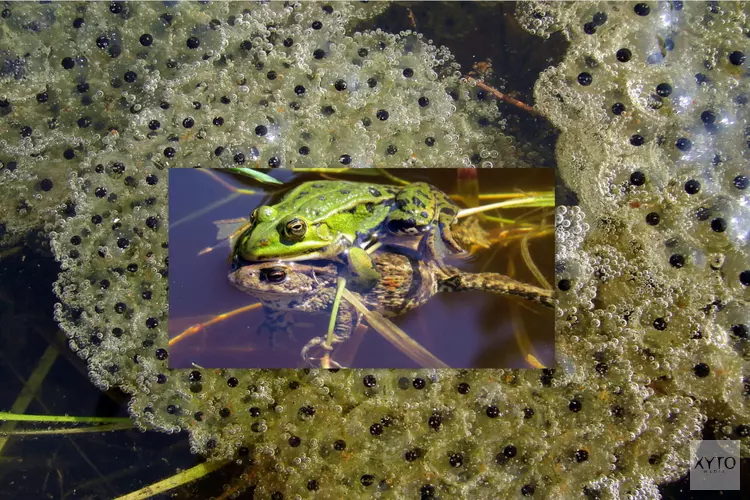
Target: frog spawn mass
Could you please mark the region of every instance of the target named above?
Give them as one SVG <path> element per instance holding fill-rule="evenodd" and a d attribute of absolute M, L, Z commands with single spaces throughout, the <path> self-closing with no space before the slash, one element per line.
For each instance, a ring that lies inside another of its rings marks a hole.
<path fill-rule="evenodd" d="M 208 4 L 189 2 L 166 6 L 153 2 L 113 4 L 99 2 L 88 4 L 24 4 L 11 9 L 4 22 L 3 55 L 9 61 L 19 61 L 21 73 L 3 73 L 0 82 L 0 114 L 7 123 L 0 153 L 5 185 L 11 185 L 13 203 L 3 204 L 0 214 L 9 237 L 22 234 L 42 216 L 50 222 L 59 211 L 73 212 L 72 204 L 57 206 L 68 198 L 67 173 L 101 164 L 110 171 L 113 163 L 128 167 L 143 166 L 140 172 L 171 167 L 248 167 L 497 166 L 502 155 L 504 167 L 527 165 L 508 137 L 500 133 L 501 120 L 495 103 L 482 91 L 459 79 L 459 68 L 446 48 L 437 48 L 417 33 L 347 32 L 346 26 L 384 10 L 385 3 L 338 2 L 339 6 L 316 2 L 251 4 L 224 2 Z M 50 169 L 39 176 L 41 162 Z"/>
<path fill-rule="evenodd" d="M 273 4 L 230 14 L 231 5 L 90 4 L 100 15 L 81 13 L 76 5 L 11 6 L 16 46 L 55 47 L 54 32 L 75 29 L 76 18 L 102 19 L 76 46 L 89 48 L 85 55 L 92 74 L 72 80 L 70 71 L 86 70 L 82 63 L 67 70 L 59 49 L 15 68 L 31 79 L 35 68 L 48 67 L 56 85 L 34 88 L 3 73 L 3 116 L 19 123 L 3 136 L 3 189 L 10 191 L 13 206 L 1 205 L 10 231 L 38 225 L 47 210 L 61 215 L 49 226 L 53 249 L 64 267 L 56 287 L 61 302 L 55 313 L 71 339 L 71 346 L 87 359 L 93 380 L 102 387 L 118 385 L 131 394 L 130 411 L 140 428 L 189 434 L 193 450 L 213 458 L 252 458 L 256 498 L 372 498 L 620 497 L 628 493 L 654 498 L 657 485 L 687 470 L 688 441 L 714 420 L 718 436 L 741 438 L 746 453 L 750 419 L 748 410 L 746 146 L 737 125 L 746 119 L 744 61 L 738 66 L 728 59 L 734 52 L 748 53 L 744 9 L 713 4 L 646 3 L 647 10 L 634 4 L 587 4 L 564 10 L 551 4 L 521 4 L 519 21 L 542 36 L 561 29 L 572 42 L 564 63 L 545 71 L 535 89 L 539 107 L 562 131 L 557 158 L 567 182 L 580 196 L 581 208 L 558 209 L 558 368 L 549 370 L 365 370 L 311 371 L 169 370 L 166 337 L 167 247 L 166 168 L 194 159 L 203 166 L 223 165 L 241 151 L 232 148 L 257 147 L 258 161 L 268 161 L 269 122 L 248 124 L 256 105 L 248 99 L 244 108 L 231 108 L 244 96 L 273 101 L 275 88 L 298 74 L 303 86 L 309 72 L 298 70 L 325 60 L 340 69 L 363 40 L 396 51 L 416 36 L 395 39 L 383 33 L 345 36 L 343 19 L 330 26 L 319 3 L 292 12 L 274 10 Z M 223 50 L 231 69 L 239 48 L 255 28 L 251 51 L 271 37 L 266 23 L 276 22 L 276 34 L 319 33 L 311 24 L 319 20 L 336 47 L 320 60 L 304 55 L 289 62 L 292 68 L 267 67 L 279 44 L 265 54 L 264 69 L 232 73 L 215 67 Z M 338 161 L 340 151 L 308 130 L 348 112 L 344 134 L 355 134 L 364 116 L 334 102 L 334 114 L 275 115 L 281 166 L 293 165 L 306 129 L 310 134 L 307 157 L 327 151 Z M 467 125 L 481 118 L 473 89 L 463 87 L 457 103 L 467 108 L 445 119 L 447 128 L 470 130 L 459 142 L 474 155 L 490 132 Z M 95 131 L 95 107 L 119 132 L 99 138 L 60 111 L 60 125 L 50 129 L 53 111 L 38 111 L 50 100 L 61 99 L 56 110 L 90 110 Z M 695 54 L 710 54 L 715 68 L 695 70 L 709 79 L 697 86 L 694 81 L 678 81 Z M 434 91 L 430 105 L 445 98 L 443 81 L 408 63 L 414 72 L 409 81 Z M 659 34 L 670 51 L 659 64 L 647 64 L 653 48 L 635 33 Z M 373 94 L 362 99 L 372 106 L 371 126 L 391 122 L 392 112 Z M 659 9 L 671 8 L 686 36 L 661 32 Z M 160 52 L 138 60 L 146 25 Z M 206 62 L 186 40 L 196 37 L 201 50 L 210 50 L 211 35 L 220 38 Z M 704 130 L 703 103 L 716 117 L 717 131 Z M 689 91 L 694 104 L 675 110 L 679 93 Z M 77 85 L 89 84 L 92 102 L 84 105 Z M 208 30 L 198 29 L 198 11 L 219 10 L 205 18 Z M 112 22 L 114 44 L 96 43 Z M 247 121 L 219 140 L 229 121 Z M 350 144 L 364 147 L 376 136 L 370 132 Z M 362 157 L 376 161 L 381 150 L 372 145 Z M 632 57 L 623 64 L 615 53 L 627 47 Z M 659 96 L 657 86 L 668 82 L 673 95 Z M 165 77 L 145 68 L 155 58 Z M 689 180 L 700 182 L 695 194 L 684 189 Z M 247 94 L 234 79 L 245 72 Z M 402 138 L 418 143 L 417 127 Z M 376 117 L 380 108 L 389 110 L 388 121 Z M 142 91 L 128 87 L 147 77 Z M 123 79 L 113 95 L 111 78 Z M 202 110 L 206 127 L 203 139 L 199 123 Z M 326 91 L 326 99 L 350 89 Z"/>

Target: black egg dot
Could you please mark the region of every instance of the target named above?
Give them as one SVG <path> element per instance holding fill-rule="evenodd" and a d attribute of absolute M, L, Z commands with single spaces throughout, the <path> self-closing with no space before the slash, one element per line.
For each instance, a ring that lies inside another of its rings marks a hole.
<path fill-rule="evenodd" d="M 75 235 L 70 238 L 70 240 L 71 244 L 75 245 L 79 245 L 82 241 L 81 237 L 77 235 Z M 109 285 L 109 281 L 106 281 L 107 285 L 105 288 L 107 288 Z"/>
<path fill-rule="evenodd" d="M 200 44 L 200 40 L 196 37 L 191 37 L 187 39 L 186 44 L 189 49 L 195 49 L 199 48 Z"/>
<path fill-rule="evenodd" d="M 91 117 L 85 116 L 83 117 L 82 117 L 77 120 L 77 124 L 79 128 L 87 128 L 91 125 L 92 121 Z"/>
<path fill-rule="evenodd" d="M 275 168 L 280 166 L 281 162 L 280 158 L 279 158 L 275 156 L 269 158 L 268 163 L 269 167 Z"/>
<path fill-rule="evenodd" d="M 686 138 L 679 138 L 675 143 L 675 147 L 682 151 L 687 152 L 692 148 L 692 144 L 691 141 Z"/>
<path fill-rule="evenodd" d="M 420 489 L 421 500 L 433 500 L 434 498 L 435 493 L 435 489 L 433 485 L 427 484 L 428 485 L 423 485 Z"/>
<path fill-rule="evenodd" d="M 240 45 L 241 50 L 248 51 L 252 49 L 252 42 L 248 40 L 244 40 Z"/>
<path fill-rule="evenodd" d="M 339 156 L 339 163 L 344 164 L 342 165 L 347 165 L 351 164 L 352 159 L 350 155 L 346 154 Z"/>
<path fill-rule="evenodd" d="M 146 180 L 147 184 L 152 185 L 156 185 L 158 182 L 158 178 L 157 176 L 153 174 L 149 174 L 146 178 Z"/>
<path fill-rule="evenodd" d="M 246 160 L 246 158 L 244 154 L 242 153 L 238 153 L 234 155 L 233 161 L 237 164 L 244 164 Z"/>
<path fill-rule="evenodd" d="M 486 415 L 490 418 L 496 418 L 500 415 L 500 411 L 498 407 L 493 405 L 491 405 L 487 407 L 485 411 Z"/>
<path fill-rule="evenodd" d="M 624 104 L 617 102 L 612 105 L 611 109 L 612 113 L 616 115 L 620 115 L 624 112 L 626 108 L 625 108 Z"/>
<path fill-rule="evenodd" d="M 134 263 L 132 263 L 128 265 L 127 268 L 128 271 L 133 273 L 137 271 L 138 269 L 138 265 Z"/>
<path fill-rule="evenodd" d="M 176 155 L 176 151 L 175 149 L 171 147 L 166 147 L 163 152 L 164 156 L 168 158 L 172 158 Z"/>
<path fill-rule="evenodd" d="M 239 383 L 238 379 L 234 377 L 230 377 L 227 381 L 227 385 L 231 388 L 233 388 L 237 387 Z"/>
<path fill-rule="evenodd" d="M 660 331 L 664 331 L 667 327 L 667 323 L 665 319 L 658 317 L 660 318 L 656 318 L 653 322 L 653 326 L 656 330 Z"/>
<path fill-rule="evenodd" d="M 462 454 L 458 453 L 452 453 L 449 457 L 449 462 L 452 467 L 461 467 L 463 464 L 464 458 Z"/>
<path fill-rule="evenodd" d="M 701 186 L 699 181 L 691 179 L 686 182 L 684 186 L 685 192 L 691 195 L 699 192 Z"/>
<path fill-rule="evenodd" d="M 571 412 L 579 412 L 582 408 L 582 404 L 580 400 L 576 399 L 572 399 L 569 403 L 568 407 Z"/>
<path fill-rule="evenodd" d="M 616 53 L 616 59 L 621 62 L 627 62 L 631 59 L 632 55 L 631 51 L 629 49 L 625 48 L 620 48 Z"/>
<path fill-rule="evenodd" d="M 739 278 L 740 282 L 743 286 L 750 286 L 750 270 L 744 270 L 739 274 Z"/>
<path fill-rule="evenodd" d="M 167 379 L 166 375 L 162 374 L 158 374 L 157 377 L 157 382 L 158 384 L 162 384 L 166 383 Z"/>
<path fill-rule="evenodd" d="M 588 22 L 583 25 L 583 29 L 584 33 L 591 35 L 595 34 L 596 32 L 596 25 L 592 22 Z"/>
<path fill-rule="evenodd" d="M 192 117 L 188 117 L 183 120 L 182 124 L 184 128 L 191 128 L 193 127 L 195 123 L 193 118 Z"/>
<path fill-rule="evenodd" d="M 668 97 L 672 92 L 672 88 L 670 84 L 666 83 L 660 83 L 656 88 L 656 93 L 661 97 Z"/>
<path fill-rule="evenodd" d="M 296 436 L 292 436 L 288 439 L 288 443 L 290 447 L 298 447 L 301 443 L 301 438 L 300 438 Z"/>
<path fill-rule="evenodd" d="M 152 329 L 156 328 L 158 325 L 159 324 L 157 319 L 152 317 L 151 317 L 146 320 L 146 324 L 147 328 Z"/>
<path fill-rule="evenodd" d="M 636 171 L 631 174 L 630 178 L 630 182 L 632 185 L 639 186 L 645 184 L 646 179 L 645 174 L 639 171 Z"/>
<path fill-rule="evenodd" d="M 228 418 L 231 414 L 231 412 L 229 408 L 222 408 L 221 410 L 220 408 L 219 415 L 223 418 Z"/>
<path fill-rule="evenodd" d="M 694 366 L 693 370 L 696 376 L 700 378 L 704 378 L 708 376 L 710 373 L 710 368 L 707 364 L 703 363 L 699 363 Z"/>
<path fill-rule="evenodd" d="M 148 126 L 150 130 L 158 130 L 160 127 L 160 122 L 157 120 L 151 120 Z"/>
<path fill-rule="evenodd" d="M 160 348 L 155 351 L 156 358 L 160 360 L 164 360 L 168 358 L 168 352 L 166 349 Z"/>
<path fill-rule="evenodd" d="M 303 146 L 299 148 L 298 152 L 302 155 L 307 155 L 311 152 L 310 151 L 309 147 L 305 146 Z"/>
<path fill-rule="evenodd" d="M 21 127 L 20 132 L 21 137 L 29 137 L 32 135 L 33 131 L 32 127 L 28 126 L 25 126 Z"/>
<path fill-rule="evenodd" d="M 151 34 L 145 33 L 140 36 L 139 41 L 142 46 L 148 46 L 152 45 L 153 41 L 153 38 Z"/>
<path fill-rule="evenodd" d="M 646 139 L 642 136 L 638 134 L 635 134 L 630 137 L 630 144 L 634 146 L 640 146 L 644 144 Z"/>
<path fill-rule="evenodd" d="M 383 434 L 384 430 L 383 426 L 379 423 L 375 423 L 370 426 L 370 433 L 375 436 L 378 436 Z"/>
<path fill-rule="evenodd" d="M 389 155 L 393 155 L 397 153 L 398 150 L 396 146 L 394 145 L 388 145 L 386 149 L 386 153 Z"/>
<path fill-rule="evenodd" d="M 124 74 L 124 78 L 125 82 L 130 83 L 134 83 L 137 79 L 137 75 L 134 71 L 129 71 Z"/>
<path fill-rule="evenodd" d="M 736 434 L 740 437 L 743 438 L 750 436 L 750 425 L 744 424 L 739 424 L 735 429 Z"/>
<path fill-rule="evenodd" d="M 63 156 L 65 159 L 70 160 L 74 158 L 75 157 L 75 153 L 72 149 L 68 149 L 64 151 Z"/>
<path fill-rule="evenodd" d="M 334 108 L 333 107 L 329 105 L 330 106 L 325 106 L 321 108 L 321 111 L 324 115 L 329 116 L 333 115 L 335 112 Z"/>
<path fill-rule="evenodd" d="M 259 136 L 263 136 L 267 134 L 267 127 L 263 125 L 257 125 L 255 129 L 255 134 Z"/>
<path fill-rule="evenodd" d="M 419 390 L 423 389 L 426 385 L 426 381 L 424 379 L 420 378 L 415 378 L 413 382 L 413 386 L 414 388 Z"/>
<path fill-rule="evenodd" d="M 362 485 L 366 487 L 371 486 L 374 482 L 375 478 L 374 476 L 369 474 L 365 474 L 360 477 L 360 481 Z"/>
<path fill-rule="evenodd" d="M 142 292 L 142 298 L 145 300 L 151 300 L 152 296 L 152 291 L 148 290 Z"/>
<path fill-rule="evenodd" d="M 425 140 L 425 144 L 429 147 L 430 147 L 434 146 L 435 142 L 435 139 L 432 137 L 427 137 Z"/>
<path fill-rule="evenodd" d="M 712 124 L 714 123 L 716 118 L 715 114 L 711 111 L 710 110 L 706 110 L 701 113 L 701 119 L 704 124 Z"/>
<path fill-rule="evenodd" d="M 287 38 L 283 41 L 283 45 L 286 47 L 290 47 L 292 46 L 294 42 L 292 38 Z"/>
<path fill-rule="evenodd" d="M 294 89 L 295 94 L 299 96 L 299 95 L 303 95 L 306 91 L 305 87 L 301 85 L 297 85 Z"/>
<path fill-rule="evenodd" d="M 741 175 L 737 175 L 733 180 L 734 187 L 740 190 L 742 190 L 747 189 L 750 184 L 750 181 L 747 176 Z"/>
<path fill-rule="evenodd" d="M 406 451 L 404 455 L 405 460 L 409 462 L 412 462 L 418 459 L 422 456 L 422 450 L 419 448 L 413 448 L 413 449 Z"/>
<path fill-rule="evenodd" d="M 261 413 L 260 409 L 256 407 L 252 407 L 248 409 L 250 416 L 255 418 L 260 417 Z"/>
<path fill-rule="evenodd" d="M 525 408 L 524 411 L 524 417 L 525 419 L 529 419 L 533 417 L 534 415 L 534 410 L 531 408 Z"/>
<path fill-rule="evenodd" d="M 365 387 L 371 388 L 375 386 L 377 382 L 375 377 L 372 375 L 366 375 L 363 379 L 363 383 Z"/>
<path fill-rule="evenodd" d="M 647 224 L 654 226 L 658 225 L 660 221 L 660 217 L 658 213 L 654 212 L 650 212 L 652 213 L 647 214 L 645 220 Z"/>
<path fill-rule="evenodd" d="M 502 454 L 504 457 L 509 459 L 515 457 L 517 454 L 517 449 L 516 447 L 512 445 L 508 445 L 503 449 Z"/>
<path fill-rule="evenodd" d="M 97 187 L 94 192 L 96 197 L 101 198 L 105 197 L 107 195 L 107 191 L 106 188 L 102 187 Z"/>
<path fill-rule="evenodd" d="M 577 450 L 574 455 L 574 459 L 579 463 L 588 460 L 588 455 L 589 457 L 588 451 L 584 450 Z"/>
<path fill-rule="evenodd" d="M 75 29 L 79 29 L 83 26 L 85 22 L 83 18 L 75 18 L 72 24 Z"/>
<path fill-rule="evenodd" d="M 470 390 L 470 386 L 468 383 L 462 382 L 464 383 L 459 383 L 456 388 L 459 393 L 463 395 L 469 394 Z"/>
<path fill-rule="evenodd" d="M 98 48 L 103 49 L 107 48 L 109 45 L 109 39 L 105 36 L 99 36 L 96 40 L 96 44 Z"/>
<path fill-rule="evenodd" d="M 127 308 L 126 304 L 121 302 L 119 302 L 114 305 L 114 309 L 116 313 L 121 314 L 125 312 Z"/>
<path fill-rule="evenodd" d="M 734 52 L 730 53 L 728 58 L 730 63 L 734 65 L 738 66 L 743 64 L 745 60 L 745 56 L 743 52 L 739 51 L 732 51 Z"/>
<path fill-rule="evenodd" d="M 338 91 L 342 91 L 347 89 L 347 83 L 343 80 L 339 79 L 341 80 L 337 80 L 334 84 L 334 88 Z"/>
<path fill-rule="evenodd" d="M 748 329 L 747 325 L 743 324 L 736 324 L 731 326 L 731 331 L 733 335 L 739 338 L 744 339 L 748 338 Z"/>
<path fill-rule="evenodd" d="M 604 376 L 608 373 L 608 365 L 605 363 L 598 363 L 595 365 L 595 369 L 597 373 Z"/>
<path fill-rule="evenodd" d="M 685 260 L 683 256 L 679 254 L 674 254 L 670 256 L 669 261 L 670 265 L 675 268 L 681 268 L 685 265 Z"/>
<path fill-rule="evenodd" d="M 558 289 L 562 291 L 566 291 L 570 290 L 571 284 L 570 280 L 566 279 L 561 279 L 563 280 L 559 280 L 557 285 Z"/>
<path fill-rule="evenodd" d="M 650 12 L 650 8 L 648 4 L 644 3 L 639 3 L 634 6 L 634 12 L 639 16 L 647 16 Z"/>
<path fill-rule="evenodd" d="M 583 72 L 578 75 L 577 80 L 579 84 L 583 86 L 587 86 L 591 84 L 593 80 L 592 75 L 586 72 Z"/>
<path fill-rule="evenodd" d="M 711 229 L 715 232 L 722 232 L 726 231 L 727 227 L 727 224 L 724 218 L 716 218 L 711 221 Z"/>
<path fill-rule="evenodd" d="M 323 26 L 321 21 L 316 20 L 316 21 L 313 22 L 311 26 L 314 30 L 320 30 Z"/>
<path fill-rule="evenodd" d="M 386 121 L 389 117 L 389 112 L 383 109 L 381 109 L 376 112 L 376 117 L 381 121 Z"/>
<path fill-rule="evenodd" d="M 433 430 L 438 431 L 442 423 L 442 418 L 439 414 L 434 414 L 428 418 L 428 426 L 433 429 Z"/>
<path fill-rule="evenodd" d="M 524 496 L 533 496 L 535 490 L 534 486 L 527 484 L 528 485 L 524 485 L 521 489 L 521 494 Z"/>
<path fill-rule="evenodd" d="M 374 78 L 369 78 L 367 81 L 368 86 L 371 88 L 373 88 L 377 86 L 377 80 Z"/>
<path fill-rule="evenodd" d="M 124 238 L 119 238 L 117 241 L 117 246 L 122 249 L 123 249 L 127 248 L 130 244 L 129 240 L 128 239 L 123 237 Z"/>
<path fill-rule="evenodd" d="M 414 73 L 413 69 L 409 68 L 405 68 L 402 73 L 404 77 L 410 78 L 411 77 L 415 74 Z"/>
<path fill-rule="evenodd" d="M 40 181 L 40 188 L 41 190 L 46 192 L 50 191 L 53 187 L 53 183 L 50 179 L 46 178 Z"/>
<path fill-rule="evenodd" d="M 317 49 L 313 52 L 313 56 L 314 58 L 319 60 L 325 57 L 326 54 L 324 53 L 326 52 L 321 49 Z"/>
<path fill-rule="evenodd" d="M 47 92 L 43 92 L 36 95 L 36 99 L 39 103 L 43 103 L 48 101 L 49 97 Z"/>

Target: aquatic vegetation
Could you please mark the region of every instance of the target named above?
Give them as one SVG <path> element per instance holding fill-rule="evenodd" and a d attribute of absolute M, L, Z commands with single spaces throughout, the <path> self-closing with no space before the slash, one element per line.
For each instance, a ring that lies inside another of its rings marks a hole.
<path fill-rule="evenodd" d="M 500 496 L 579 497 L 657 496 L 657 485 L 685 474 L 690 440 L 710 421 L 717 437 L 739 439 L 747 456 L 750 430 L 748 207 L 748 6 L 742 2 L 670 2 L 624 3 L 521 3 L 516 16 L 524 28 L 543 37 L 560 31 L 570 43 L 564 59 L 541 74 L 535 88 L 535 108 L 562 131 L 556 150 L 559 170 L 581 205 L 558 208 L 558 368 L 545 370 L 433 371 L 172 371 L 167 369 L 166 304 L 167 249 L 166 168 L 177 166 L 457 166 L 520 166 L 533 164 L 533 157 L 512 146 L 495 126 L 502 121 L 490 96 L 460 78 L 447 49 L 436 48 L 414 33 L 355 32 L 351 23 L 384 8 L 380 3 L 162 4 L 158 3 L 14 4 L 3 20 L 0 126 L 0 239 L 9 244 L 33 229 L 43 229 L 64 269 L 55 287 L 61 301 L 54 312 L 99 387 L 119 386 L 131 394 L 130 412 L 139 427 L 167 432 L 188 431 L 193 450 L 216 458 L 252 459 L 252 483 L 257 498 L 371 498 L 376 491 L 384 498 L 496 498 Z"/>

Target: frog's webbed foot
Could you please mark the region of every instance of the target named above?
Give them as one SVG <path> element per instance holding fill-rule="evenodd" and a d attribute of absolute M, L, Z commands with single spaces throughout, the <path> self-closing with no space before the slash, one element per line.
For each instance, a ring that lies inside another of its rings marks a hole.
<path fill-rule="evenodd" d="M 347 304 L 341 304 L 329 345 L 327 338 L 317 337 L 312 338 L 303 348 L 301 351 L 302 358 L 306 362 L 320 361 L 327 353 L 330 356 L 335 346 L 349 339 L 353 330 L 359 323 L 359 318 L 355 319 L 355 313 L 353 307 Z"/>
<path fill-rule="evenodd" d="M 286 311 L 280 311 L 264 307 L 266 318 L 258 328 L 258 335 L 267 335 L 269 339 L 271 349 L 275 351 L 277 340 L 281 338 L 288 338 L 289 340 L 296 341 L 296 339 L 292 333 L 294 322 L 290 313 Z"/>

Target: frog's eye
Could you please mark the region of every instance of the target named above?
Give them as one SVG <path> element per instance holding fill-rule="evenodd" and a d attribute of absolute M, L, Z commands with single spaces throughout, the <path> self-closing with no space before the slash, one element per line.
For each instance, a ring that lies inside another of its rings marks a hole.
<path fill-rule="evenodd" d="M 270 283 L 281 283 L 286 280 L 287 274 L 283 268 L 275 267 L 265 269 L 261 270 L 260 275 L 260 281 L 264 281 Z"/>
<path fill-rule="evenodd" d="M 307 223 L 303 220 L 298 218 L 294 218 L 285 224 L 284 229 L 285 236 L 292 240 L 297 241 L 302 240 L 306 233 L 307 229 Z"/>

